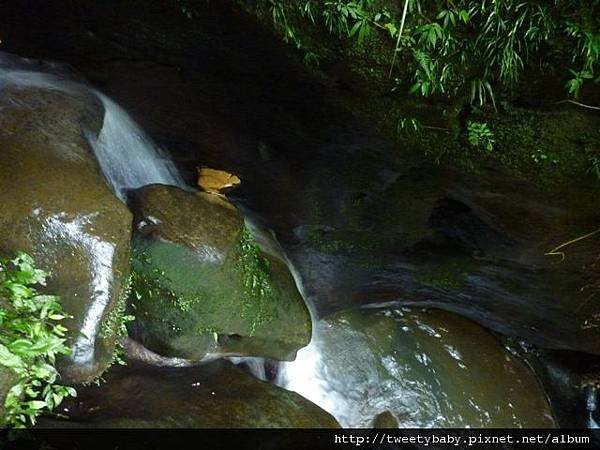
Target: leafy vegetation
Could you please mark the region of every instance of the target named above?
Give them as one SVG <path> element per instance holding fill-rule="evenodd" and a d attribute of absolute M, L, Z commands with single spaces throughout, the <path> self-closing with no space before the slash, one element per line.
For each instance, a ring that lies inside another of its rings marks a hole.
<path fill-rule="evenodd" d="M 341 38 L 353 39 L 359 46 L 371 39 L 387 40 L 390 51 L 390 76 L 401 66 L 411 68 L 410 92 L 423 95 L 468 96 L 471 102 L 478 105 L 491 104 L 495 107 L 497 87 L 513 88 L 528 63 L 558 76 L 569 77 L 565 88 L 570 95 L 578 97 L 585 82 L 598 82 L 599 78 L 595 73 L 600 52 L 600 35 L 598 31 L 598 0 L 573 1 L 563 0 L 546 1 L 538 0 L 459 0 L 451 1 L 429 0 L 405 0 L 400 2 L 401 8 L 395 2 L 375 0 L 256 0 L 250 3 L 259 17 L 269 17 L 275 29 L 285 41 L 304 51 L 307 59 L 314 63 L 320 57 L 302 37 L 307 26 L 317 27 Z M 565 59 L 571 64 L 563 70 Z"/>
<path fill-rule="evenodd" d="M 397 141 L 401 148 L 424 153 L 436 163 L 449 162 L 471 172 L 484 171 L 491 160 L 514 175 L 551 190 L 572 182 L 574 175 L 586 183 L 595 177 L 598 159 L 597 126 L 593 123 L 598 95 L 598 55 L 600 50 L 598 0 L 570 1 L 562 0 L 480 1 L 402 0 L 328 0 L 252 0 L 239 3 L 303 54 L 314 53 L 312 60 L 321 62 L 321 68 L 314 74 L 337 82 L 339 98 L 354 113 L 375 123 L 379 130 Z M 486 124 L 491 135 L 482 129 L 467 129 L 470 122 Z"/>
<path fill-rule="evenodd" d="M 469 143 L 474 147 L 481 148 L 488 152 L 492 152 L 495 141 L 494 136 L 491 130 L 489 129 L 487 124 L 485 123 L 473 121 L 469 121 L 467 125 L 468 139 Z"/>
<path fill-rule="evenodd" d="M 36 423 L 36 419 L 43 411 L 51 411 L 59 405 L 65 397 L 77 395 L 74 388 L 57 384 L 59 376 L 55 366 L 57 355 L 70 355 L 70 349 L 66 344 L 65 334 L 67 329 L 59 323 L 67 317 L 62 308 L 58 296 L 39 294 L 35 287 L 44 285 L 48 274 L 44 271 L 35 267 L 33 259 L 25 253 L 18 253 L 13 260 L 0 259 L 0 364 L 11 370 L 16 376 L 17 381 L 7 393 L 4 404 L 6 412 L 0 423 L 6 426 L 19 428 Z"/>

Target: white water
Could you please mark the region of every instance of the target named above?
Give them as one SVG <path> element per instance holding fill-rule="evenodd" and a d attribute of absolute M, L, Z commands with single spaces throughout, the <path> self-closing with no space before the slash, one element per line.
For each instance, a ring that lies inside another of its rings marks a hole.
<path fill-rule="evenodd" d="M 350 425 L 345 419 L 350 406 L 346 398 L 330 386 L 324 371 L 325 365 L 323 364 L 321 347 L 322 341 L 319 336 L 318 327 L 313 323 L 313 335 L 309 345 L 299 350 L 296 359 L 290 362 L 284 362 L 280 364 L 275 384 L 286 389 L 297 393 L 314 403 L 335 417 L 341 425 L 346 427 Z"/>
<path fill-rule="evenodd" d="M 102 93 L 81 82 L 73 81 L 56 66 L 50 65 L 43 66 L 31 60 L 20 58 L 4 53 L 0 53 L 0 89 L 6 86 L 52 90 L 74 95 L 91 94 L 100 100 L 104 108 L 103 124 L 98 136 L 86 129 L 86 137 L 93 150 L 102 172 L 113 191 L 123 201 L 127 190 L 153 184 L 171 185 L 186 189 L 186 185 L 173 163 L 122 108 Z"/>
<path fill-rule="evenodd" d="M 87 133 L 88 140 L 93 149 L 102 171 L 114 192 L 122 198 L 126 191 L 151 184 L 159 184 L 177 186 L 181 188 L 186 188 L 185 184 L 171 160 L 163 155 L 160 149 L 155 144 L 120 106 L 98 91 L 94 91 L 103 104 L 105 111 L 103 126 L 97 138 L 91 133 Z"/>
<path fill-rule="evenodd" d="M 597 398 L 598 393 L 596 387 L 590 386 L 586 389 L 588 389 L 586 401 L 586 407 L 588 414 L 588 428 L 592 429 L 596 429 L 600 428 L 600 425 L 596 421 L 592 415 L 597 411 L 598 407 L 598 403 Z"/>

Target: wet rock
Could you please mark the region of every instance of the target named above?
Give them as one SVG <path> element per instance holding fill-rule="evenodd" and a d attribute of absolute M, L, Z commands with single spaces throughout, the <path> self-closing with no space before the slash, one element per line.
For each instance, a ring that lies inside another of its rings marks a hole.
<path fill-rule="evenodd" d="M 128 256 L 131 216 L 128 210 L 110 191 L 82 134 L 82 129 L 96 134 L 102 125 L 103 111 L 98 102 L 84 94 L 68 94 L 57 91 L 22 87 L 5 84 L 0 94 L 0 202 L 2 210 L 0 217 L 0 256 L 12 256 L 18 249 L 31 254 L 39 267 L 52 272 L 45 291 L 60 296 L 64 309 L 74 318 L 64 322 L 69 329 L 69 341 L 74 355 L 61 361 L 62 381 L 80 382 L 88 381 L 101 373 L 111 362 L 117 334 L 110 324 L 117 303 L 124 295 L 128 277 Z"/>
<path fill-rule="evenodd" d="M 523 358 L 534 371 L 542 383 L 546 392 L 558 422 L 561 428 L 596 428 L 600 422 L 600 415 L 598 410 L 600 383 L 600 357 L 591 355 L 573 352 L 537 349 L 529 346 L 524 343 L 517 343 L 510 339 L 506 341 L 513 352 Z"/>
<path fill-rule="evenodd" d="M 318 427 L 338 427 L 337 422 L 328 413 L 296 394 L 258 380 L 225 361 L 221 360 L 198 367 L 184 368 L 159 368 L 133 363 L 126 367 L 115 367 L 106 375 L 107 383 L 79 389 L 77 399 L 69 400 L 59 410 L 68 415 L 71 422 L 52 422 L 54 426 L 63 426 L 74 422 L 87 427 L 201 428 Z"/>
<path fill-rule="evenodd" d="M 374 418 L 373 423 L 373 428 L 398 428 L 399 423 L 395 416 L 389 411 L 386 411 L 379 414 Z"/>
<path fill-rule="evenodd" d="M 369 309 L 340 312 L 319 322 L 310 346 L 300 351 L 296 361 L 284 364 L 278 383 L 301 394 L 334 415 L 344 427 L 369 427 L 376 415 L 380 424 L 390 414 L 396 417 L 401 427 L 552 427 L 556 423 L 544 392 L 537 380 L 524 363 L 512 356 L 489 332 L 470 321 L 454 314 L 435 310 L 425 311 L 420 310 Z"/>
<path fill-rule="evenodd" d="M 205 193 L 188 193 L 172 187 L 150 186 L 137 192 L 130 203 L 136 211 L 137 234 L 134 241 L 133 264 L 135 297 L 133 301 L 136 320 L 130 327 L 131 335 L 149 349 L 164 356 L 200 360 L 208 353 L 261 356 L 286 360 L 293 359 L 296 350 L 309 342 L 311 327 L 309 314 L 290 274 L 282 261 L 261 251 L 244 225 L 242 218 L 233 205 L 216 195 Z"/>

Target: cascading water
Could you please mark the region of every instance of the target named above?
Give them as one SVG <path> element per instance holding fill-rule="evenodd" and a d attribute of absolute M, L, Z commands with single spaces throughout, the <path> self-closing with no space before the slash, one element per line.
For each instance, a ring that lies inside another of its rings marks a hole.
<path fill-rule="evenodd" d="M 288 390 L 296 392 L 319 406 L 331 414 L 344 426 L 349 426 L 342 419 L 350 406 L 343 395 L 333 390 L 326 380 L 326 375 L 323 371 L 324 367 L 321 348 L 322 342 L 317 324 L 313 322 L 313 334 L 309 345 L 299 350 L 294 361 L 280 363 L 275 384 Z"/>
<path fill-rule="evenodd" d="M 85 133 L 88 141 L 93 150 L 99 165 L 108 183 L 119 198 L 123 201 L 127 190 L 153 184 L 173 185 L 184 189 L 188 188 L 171 160 L 163 154 L 159 148 L 123 109 L 105 95 L 83 83 L 73 80 L 57 66 L 52 64 L 41 64 L 37 62 L 5 53 L 0 53 L 0 87 L 8 85 L 26 88 L 35 88 L 53 90 L 75 95 L 90 94 L 100 99 L 105 111 L 102 128 L 97 136 L 87 129 Z"/>
<path fill-rule="evenodd" d="M 98 91 L 94 91 L 103 104 L 105 111 L 103 126 L 97 137 L 90 133 L 86 133 L 101 168 L 107 180 L 115 192 L 122 198 L 126 191 L 151 184 L 158 184 L 171 185 L 186 188 L 185 184 L 171 160 L 164 156 L 156 145 L 120 106 Z"/>

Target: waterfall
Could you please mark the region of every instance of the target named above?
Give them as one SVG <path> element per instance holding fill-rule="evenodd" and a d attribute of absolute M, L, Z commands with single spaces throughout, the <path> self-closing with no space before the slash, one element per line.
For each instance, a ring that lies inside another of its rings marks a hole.
<path fill-rule="evenodd" d="M 349 426 L 345 420 L 346 412 L 350 407 L 343 395 L 333 390 L 327 382 L 321 351 L 322 340 L 320 338 L 317 324 L 313 323 L 313 334 L 309 345 L 299 350 L 296 359 L 290 362 L 284 362 L 280 364 L 275 384 L 287 390 L 294 391 L 322 408 L 336 418 L 342 426 Z"/>
<path fill-rule="evenodd" d="M 182 188 L 187 187 L 174 165 L 123 109 L 106 96 L 83 82 L 75 80 L 58 65 L 31 60 L 0 52 L 0 89 L 34 89 L 59 92 L 71 96 L 99 99 L 104 108 L 103 124 L 98 135 L 90 130 L 84 130 L 84 135 L 94 153 L 99 166 L 108 184 L 118 198 L 124 202 L 127 190 L 151 184 L 173 185 Z M 113 275 L 112 268 L 115 248 L 87 233 L 86 229 L 90 215 L 71 220 L 59 214 L 48 218 L 45 225 L 47 233 L 51 236 L 87 248 L 93 257 L 90 268 L 94 294 L 83 318 L 79 335 L 73 343 L 73 361 L 81 365 L 93 363 L 95 342 L 106 309 L 110 301 L 109 293 Z M 9 101 L 20 102 L 17 95 Z"/>
<path fill-rule="evenodd" d="M 98 91 L 93 91 L 101 101 L 105 110 L 103 125 L 97 138 L 93 133 L 87 132 L 87 138 L 95 154 L 102 171 L 113 190 L 122 199 L 128 189 L 133 189 L 152 184 L 159 184 L 176 186 L 182 188 L 186 188 L 185 184 L 171 160 L 163 155 L 159 148 L 155 144 L 120 106 Z"/>
<path fill-rule="evenodd" d="M 75 95 L 92 95 L 100 100 L 104 108 L 104 115 L 102 128 L 97 136 L 90 130 L 85 130 L 85 135 L 93 151 L 104 176 L 113 191 L 123 201 L 127 190 L 134 189 L 151 184 L 173 185 L 186 190 L 187 186 L 173 163 L 122 108 L 105 95 L 84 83 L 73 80 L 56 65 L 48 63 L 42 63 L 0 52 L 0 88 L 8 85 L 24 88 L 34 88 L 57 91 Z"/>

